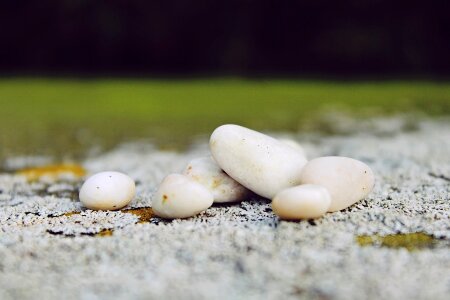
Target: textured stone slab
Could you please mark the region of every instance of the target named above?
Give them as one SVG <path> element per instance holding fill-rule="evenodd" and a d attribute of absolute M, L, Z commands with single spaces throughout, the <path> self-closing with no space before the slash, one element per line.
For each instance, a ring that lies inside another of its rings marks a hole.
<path fill-rule="evenodd" d="M 8 174 L 0 174 L 0 299 L 103 299 L 183 298 L 188 299 L 291 299 L 298 298 L 321 299 L 446 299 L 450 291 L 450 162 L 450 124 L 448 120 L 422 121 L 404 133 L 401 119 L 393 118 L 387 130 L 383 120 L 371 120 L 366 124 L 347 126 L 359 130 L 335 136 L 291 134 L 287 136 L 301 141 L 309 158 L 327 155 L 349 156 L 364 161 L 375 171 L 376 183 L 373 192 L 365 199 L 343 211 L 327 214 L 319 220 L 295 222 L 280 221 L 272 212 L 268 201 L 255 198 L 234 204 L 217 204 L 194 218 L 169 221 L 153 218 L 143 223 L 138 216 L 125 211 L 105 212 L 83 210 L 75 196 L 81 182 L 28 182 L 21 177 Z M 206 138 L 186 152 L 180 153 L 159 151 L 150 145 L 134 143 L 123 145 L 110 152 L 86 159 L 82 164 L 91 173 L 113 169 L 128 173 L 137 183 L 137 195 L 130 207 L 149 207 L 155 189 L 164 176 L 173 172 L 181 172 L 190 159 L 208 154 Z M 369 246 L 361 247 L 356 240 L 357 235 L 385 234 L 423 232 L 438 238 L 436 246 L 415 251 Z"/>

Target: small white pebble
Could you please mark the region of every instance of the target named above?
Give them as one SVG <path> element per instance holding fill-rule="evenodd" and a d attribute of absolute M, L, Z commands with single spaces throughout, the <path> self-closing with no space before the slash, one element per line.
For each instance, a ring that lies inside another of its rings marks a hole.
<path fill-rule="evenodd" d="M 106 172 L 102 172 L 95 174 L 87 179 L 81 187 L 79 195 L 80 200 L 85 207 L 95 210 L 117 210 L 128 205 L 135 195 L 135 182 L 128 175 L 118 172 L 108 171 Z"/>
<path fill-rule="evenodd" d="M 249 194 L 249 190 L 247 189 L 229 176 L 220 168 L 211 156 L 193 159 L 185 169 L 184 174 L 199 183 L 203 185 L 210 190 L 214 197 L 214 202 L 219 203 L 231 202 L 244 200 Z"/>
<path fill-rule="evenodd" d="M 152 200 L 152 207 L 153 211 L 157 216 L 170 219 L 177 218 L 187 218 L 195 215 L 209 208 L 213 203 L 213 195 L 207 188 L 187 176 L 179 174 L 171 174 L 164 178 Z"/>
<path fill-rule="evenodd" d="M 321 217 L 327 212 L 331 202 L 331 198 L 327 190 L 323 186 L 311 184 L 305 184 L 280 191 L 275 197 L 272 202 L 272 208 L 275 214 L 276 214 L 282 219 L 290 220 L 309 219 Z"/>
<path fill-rule="evenodd" d="M 302 184 L 316 184 L 324 186 L 331 195 L 331 204 L 328 211 L 332 212 L 344 209 L 364 198 L 372 191 L 374 184 L 374 175 L 370 167 L 360 161 L 351 158 L 345 157 L 329 156 L 331 157 L 322 157 L 314 159 L 307 163 L 303 169 L 300 180 Z"/>

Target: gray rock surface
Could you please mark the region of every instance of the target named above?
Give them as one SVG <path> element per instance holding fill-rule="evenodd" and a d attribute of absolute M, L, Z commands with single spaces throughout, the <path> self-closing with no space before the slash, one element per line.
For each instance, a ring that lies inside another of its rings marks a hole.
<path fill-rule="evenodd" d="M 296 139 L 304 145 L 309 158 L 325 155 L 342 155 L 362 160 L 372 167 L 376 175 L 375 189 L 368 197 L 347 209 L 313 221 L 291 222 L 281 221 L 273 214 L 268 200 L 255 198 L 236 204 L 216 205 L 195 218 L 169 221 L 153 218 L 148 222 L 139 222 L 138 216 L 121 211 L 113 212 L 91 211 L 82 208 L 76 196 L 80 181 L 40 182 L 29 183 L 23 177 L 6 173 L 0 175 L 0 299 L 303 299 L 447 299 L 450 294 L 450 123 L 447 119 L 418 121 L 410 128 L 400 118 L 368 120 L 363 123 L 346 124 L 342 134 L 327 136 L 316 134 L 284 134 Z M 82 163 L 90 173 L 106 170 L 115 170 L 129 173 L 137 182 L 137 196 L 130 207 L 151 207 L 151 198 L 160 180 L 168 173 L 182 171 L 189 159 L 208 153 L 206 137 L 184 153 L 163 152 L 147 144 L 130 143 L 98 156 L 89 158 Z M 356 235 L 385 234 L 424 232 L 438 239 L 433 247 L 414 251 L 372 246 L 361 247 L 356 241 Z M 9 165 L 25 164 L 17 158 L 11 158 Z M 113 235 L 95 235 L 110 229 Z M 31 158 L 24 158 L 29 166 Z"/>

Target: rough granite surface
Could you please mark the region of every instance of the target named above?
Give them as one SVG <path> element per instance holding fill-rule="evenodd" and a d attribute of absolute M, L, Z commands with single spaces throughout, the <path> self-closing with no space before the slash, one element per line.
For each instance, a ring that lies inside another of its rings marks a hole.
<path fill-rule="evenodd" d="M 406 121 L 401 118 L 368 120 L 364 122 L 347 121 L 335 126 L 336 135 L 275 133 L 296 139 L 304 146 L 309 158 L 327 155 L 349 156 L 364 161 L 373 168 L 376 178 L 375 190 L 365 199 L 343 211 L 328 214 L 321 219 L 297 222 L 280 221 L 272 212 L 269 200 L 254 197 L 241 203 L 214 206 L 199 216 L 183 220 L 166 221 L 155 217 L 148 222 L 140 222 L 136 215 L 119 211 L 113 212 L 85 210 L 81 206 L 76 195 L 82 180 L 69 180 L 28 182 L 25 178 L 9 172 L 0 174 L 0 299 L 298 299 L 448 299 L 450 292 L 450 125 L 449 119 L 432 120 Z M 208 154 L 206 137 L 182 153 L 161 151 L 151 145 L 140 142 L 124 144 L 109 152 L 88 158 L 80 163 L 91 173 L 107 170 L 125 171 L 137 181 L 137 196 L 128 208 L 151 207 L 151 198 L 158 184 L 166 174 L 182 171 L 189 159 Z M 384 234 L 423 232 L 437 238 L 436 246 L 413 251 L 374 246 L 360 246 L 356 241 L 356 235 Z M 10 166 L 33 163 L 33 158 L 12 158 L 4 163 Z M 95 235 L 109 229 L 113 235 Z M 43 158 L 36 158 L 37 165 Z"/>

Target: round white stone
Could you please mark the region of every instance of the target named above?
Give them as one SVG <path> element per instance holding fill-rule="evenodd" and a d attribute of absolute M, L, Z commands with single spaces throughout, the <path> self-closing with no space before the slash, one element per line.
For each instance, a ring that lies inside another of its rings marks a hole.
<path fill-rule="evenodd" d="M 275 214 L 276 214 L 282 219 L 290 220 L 309 219 L 321 217 L 327 212 L 331 202 L 331 198 L 329 193 L 323 186 L 311 184 L 306 184 L 289 188 L 278 192 L 272 202 L 272 208 Z"/>
<path fill-rule="evenodd" d="M 133 198 L 135 194 L 135 181 L 127 175 L 119 172 L 109 171 L 95 174 L 88 178 L 81 187 L 79 195 L 80 200 L 85 207 L 95 210 L 117 210 L 126 206 Z"/>
<path fill-rule="evenodd" d="M 185 169 L 184 174 L 209 189 L 213 195 L 214 199 L 214 202 L 219 203 L 231 202 L 244 200 L 249 193 L 248 189 L 247 189 L 229 176 L 220 168 L 211 156 L 193 159 Z"/>
<path fill-rule="evenodd" d="M 154 213 L 159 217 L 172 219 L 173 218 L 187 218 L 195 215 L 209 208 L 213 203 L 213 195 L 207 188 L 187 176 L 179 174 L 171 174 L 164 178 L 152 200 L 152 208 Z"/>
<path fill-rule="evenodd" d="M 259 195 L 268 198 L 272 198 L 279 191 L 288 187 L 299 185 L 300 181 L 301 170 L 307 161 L 303 155 L 293 148 L 271 137 L 250 129 L 236 125 L 224 125 L 217 128 L 212 134 L 210 140 L 210 150 L 215 160 L 222 169 L 230 176 L 244 186 Z"/>
<path fill-rule="evenodd" d="M 331 204 L 328 211 L 332 212 L 341 210 L 346 208 L 367 196 L 372 191 L 374 184 L 374 175 L 370 167 L 360 161 L 345 157 L 329 156 L 331 157 L 322 157 L 314 159 L 308 162 L 304 168 L 301 177 L 301 184 L 316 184 L 324 186 L 330 194 L 331 198 Z"/>

